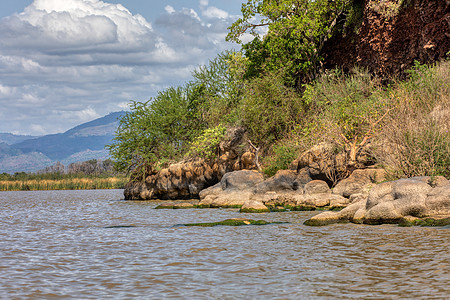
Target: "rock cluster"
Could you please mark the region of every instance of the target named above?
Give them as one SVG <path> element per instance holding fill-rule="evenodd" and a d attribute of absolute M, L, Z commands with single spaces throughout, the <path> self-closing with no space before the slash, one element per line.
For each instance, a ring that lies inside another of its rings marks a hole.
<path fill-rule="evenodd" d="M 394 224 L 413 224 L 422 219 L 430 218 L 436 220 L 448 219 L 450 215 L 450 181 L 444 178 L 445 177 L 416 177 L 381 183 L 372 188 L 366 197 L 350 205 L 344 209 L 338 212 L 325 212 L 315 216 L 305 222 L 306 225 L 314 225 L 318 226 L 336 223 L 350 222 L 362 224 L 383 224 L 387 223 Z"/>
<path fill-rule="evenodd" d="M 198 198 L 200 191 L 213 185 L 220 181 L 223 176 L 229 172 L 245 168 L 250 169 L 255 167 L 254 162 L 254 154 L 246 150 L 247 139 L 245 134 L 245 130 L 241 128 L 230 128 L 227 132 L 227 139 L 220 144 L 219 155 L 217 159 L 210 161 L 202 159 L 189 160 L 174 164 L 155 173 L 148 176 L 144 182 L 130 182 L 126 185 L 124 194 L 126 200 L 135 200 L 168 199 L 173 200 Z"/>
<path fill-rule="evenodd" d="M 380 179 L 384 178 L 382 170 L 370 169 L 358 172 L 354 177 L 350 177 L 336 191 L 332 191 L 325 181 L 312 179 L 306 167 L 298 172 L 293 170 L 281 170 L 274 176 L 264 181 L 263 175 L 255 171 L 244 170 L 227 173 L 219 183 L 200 192 L 200 207 L 241 207 L 241 212 L 266 212 L 272 210 L 283 210 L 287 208 L 293 210 L 337 209 L 341 209 L 347 206 L 354 200 L 349 196 L 361 196 L 361 190 L 367 189 Z M 345 198 L 342 194 L 348 195 Z"/>

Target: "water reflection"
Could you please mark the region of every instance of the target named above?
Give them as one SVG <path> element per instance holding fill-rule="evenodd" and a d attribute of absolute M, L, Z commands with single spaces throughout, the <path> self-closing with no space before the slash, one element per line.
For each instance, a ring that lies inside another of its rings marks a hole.
<path fill-rule="evenodd" d="M 0 238 L 0 296 L 7 298 L 124 298 L 249 299 L 362 298 L 369 299 L 392 298 L 427 298 L 444 299 L 450 294 L 448 273 L 450 257 L 448 249 L 450 233 L 448 228 L 403 228 L 391 225 L 375 226 L 360 226 L 349 224 L 339 224 L 326 227 L 306 227 L 301 223 L 315 212 L 294 212 L 244 216 L 248 217 L 290 223 L 264 226 L 224 227 L 174 227 L 175 224 L 218 221 L 243 215 L 234 210 L 223 209 L 211 210 L 153 210 L 157 203 L 118 201 L 123 198 L 122 191 L 54 191 L 50 192 L 0 192 L 1 217 Z"/>

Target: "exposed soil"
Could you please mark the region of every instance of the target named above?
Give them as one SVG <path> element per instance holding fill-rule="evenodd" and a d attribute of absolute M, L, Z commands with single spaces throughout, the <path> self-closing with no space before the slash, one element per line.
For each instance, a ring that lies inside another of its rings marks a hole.
<path fill-rule="evenodd" d="M 450 50 L 450 0 L 405 0 L 397 15 L 387 17 L 374 10 L 370 3 L 376 0 L 364 0 L 363 21 L 356 33 L 354 31 L 335 37 L 328 42 L 324 49 L 325 67 L 341 66 L 346 70 L 350 69 L 357 64 L 368 69 L 372 72 L 387 78 L 393 75 L 403 77 L 406 70 L 413 66 L 416 60 L 422 63 L 428 63 L 444 59 Z M 389 1 L 393 2 L 393 0 L 384 0 L 385 3 Z"/>

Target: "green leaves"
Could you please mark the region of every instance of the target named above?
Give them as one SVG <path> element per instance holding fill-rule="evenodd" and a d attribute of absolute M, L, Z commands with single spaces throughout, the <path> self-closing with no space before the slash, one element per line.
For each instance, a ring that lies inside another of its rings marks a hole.
<path fill-rule="evenodd" d="M 250 61 L 249 75 L 256 75 L 255 67 L 259 65 L 259 69 L 271 72 L 281 69 L 285 70 L 286 83 L 292 86 L 299 87 L 301 83 L 315 78 L 322 59 L 320 54 L 326 40 L 330 38 L 337 24 L 338 19 L 342 17 L 351 8 L 352 0 L 277 0 L 248 0 L 242 7 L 242 17 L 229 27 L 229 33 L 226 40 L 240 43 L 240 39 L 246 32 L 254 35 L 254 40 L 243 46 Z M 262 39 L 257 30 L 261 28 L 268 30 Z"/>
<path fill-rule="evenodd" d="M 116 162 L 116 169 L 131 172 L 133 180 L 143 180 L 149 175 L 175 161 L 183 158 L 187 152 L 200 157 L 213 158 L 218 144 L 224 135 L 225 127 L 219 125 L 223 122 L 227 123 L 234 116 L 233 111 L 240 101 L 242 92 L 243 57 L 238 53 L 224 52 L 211 61 L 208 66 L 202 66 L 193 72 L 194 80 L 181 87 L 171 87 L 158 93 L 156 97 L 145 102 L 131 101 L 130 106 L 131 111 L 122 118 L 114 140 L 107 148 Z"/>

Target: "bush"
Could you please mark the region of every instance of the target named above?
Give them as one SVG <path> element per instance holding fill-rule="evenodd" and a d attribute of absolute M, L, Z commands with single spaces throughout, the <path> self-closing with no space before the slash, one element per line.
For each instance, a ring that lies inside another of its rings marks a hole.
<path fill-rule="evenodd" d="M 113 143 L 107 146 L 116 163 L 116 169 L 131 172 L 133 179 L 138 180 L 144 179 L 148 175 L 182 156 L 188 147 L 192 139 L 199 131 L 200 125 L 197 118 L 193 118 L 189 108 L 188 87 L 179 87 L 168 89 L 159 93 L 157 97 L 151 102 L 132 102 L 130 106 L 131 110 L 120 121 Z"/>
<path fill-rule="evenodd" d="M 450 81 L 448 74 L 449 62 L 444 62 L 434 66 L 416 65 L 410 72 L 410 80 L 398 83 L 393 91 L 392 100 L 397 106 L 394 114 L 389 117 L 387 124 L 378 137 L 381 145 L 377 153 L 377 158 L 385 167 L 388 171 L 391 179 L 416 176 L 433 176 L 440 175 L 450 178 Z"/>
<path fill-rule="evenodd" d="M 287 169 L 292 162 L 297 158 L 299 153 L 299 149 L 298 145 L 291 140 L 287 139 L 277 143 L 273 146 L 271 150 L 271 154 L 265 157 L 263 161 L 263 171 L 266 175 L 271 176 L 275 175 L 278 170 Z"/>
<path fill-rule="evenodd" d="M 221 142 L 224 138 L 226 133 L 226 128 L 221 125 L 217 126 L 217 127 L 205 130 L 202 135 L 199 136 L 194 139 L 186 156 L 192 158 L 196 157 L 200 157 L 204 158 L 208 160 L 212 160 L 217 158 L 219 151 L 219 146 Z"/>
<path fill-rule="evenodd" d="M 245 88 L 243 100 L 241 105 L 238 110 L 242 124 L 247 128 L 250 138 L 255 144 L 263 147 L 283 138 L 289 132 L 290 132 L 301 119 L 304 109 L 301 99 L 294 90 L 285 86 L 280 75 L 271 73 L 260 78 L 252 79 Z"/>

